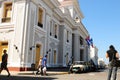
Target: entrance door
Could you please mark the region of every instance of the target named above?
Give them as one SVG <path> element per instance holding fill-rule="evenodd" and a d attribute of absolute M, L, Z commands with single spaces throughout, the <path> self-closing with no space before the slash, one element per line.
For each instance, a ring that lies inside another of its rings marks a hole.
<path fill-rule="evenodd" d="M 36 63 L 35 67 L 36 69 L 39 63 L 40 55 L 41 46 L 42 45 L 38 44 L 36 46 L 36 60 L 35 65 Z"/>
<path fill-rule="evenodd" d="M 56 59 L 57 61 L 56 56 L 56 50 L 54 50 L 54 56 L 53 60 L 54 58 L 53 62 L 54 60 L 54 66 L 56 63 Z"/>
<path fill-rule="evenodd" d="M 83 61 L 84 59 L 84 50 L 82 49 L 80 49 L 80 61 Z"/>
<path fill-rule="evenodd" d="M 3 50 L 5 50 L 6 49 L 8 53 L 8 42 L 0 42 L 0 63 L 2 60 Z"/>

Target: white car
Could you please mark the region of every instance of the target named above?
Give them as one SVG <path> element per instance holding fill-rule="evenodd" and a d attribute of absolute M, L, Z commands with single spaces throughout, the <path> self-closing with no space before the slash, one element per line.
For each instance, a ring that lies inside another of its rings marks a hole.
<path fill-rule="evenodd" d="M 74 61 L 73 65 L 71 67 L 71 72 L 85 72 L 87 69 L 86 62 L 84 61 Z"/>

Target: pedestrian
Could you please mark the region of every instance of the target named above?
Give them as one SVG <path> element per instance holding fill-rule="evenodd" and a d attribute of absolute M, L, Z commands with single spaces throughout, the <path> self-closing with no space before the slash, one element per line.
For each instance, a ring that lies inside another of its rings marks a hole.
<path fill-rule="evenodd" d="M 109 63 L 110 63 L 112 59 L 119 59 L 119 55 L 117 51 L 114 47 L 115 46 L 111 45 L 109 46 L 109 50 L 107 50 L 106 54 L 106 58 L 109 58 Z M 117 67 L 109 66 L 108 73 L 108 75 L 107 80 L 111 80 L 111 77 L 113 73 L 113 80 L 116 80 L 117 74 Z"/>
<path fill-rule="evenodd" d="M 43 74 L 42 67 L 42 57 L 40 57 L 39 62 L 37 69 L 36 75 L 37 74 L 40 72 L 41 76 Z"/>
<path fill-rule="evenodd" d="M 10 73 L 7 67 L 7 61 L 8 57 L 7 50 L 3 50 L 4 55 L 3 53 L 2 58 L 2 60 L 0 72 L 1 75 L 2 70 L 5 69 L 7 71 L 8 75 L 9 78 L 10 74 Z"/>
<path fill-rule="evenodd" d="M 42 60 L 42 64 L 43 70 L 42 68 L 43 72 L 43 75 L 48 75 L 46 74 L 47 66 L 47 55 L 48 57 L 47 53 Z"/>

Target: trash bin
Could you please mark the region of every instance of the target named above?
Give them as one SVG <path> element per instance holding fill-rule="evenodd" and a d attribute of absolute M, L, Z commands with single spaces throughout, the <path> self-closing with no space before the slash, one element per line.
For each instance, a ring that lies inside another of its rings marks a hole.
<path fill-rule="evenodd" d="M 31 69 L 33 72 L 34 74 L 35 68 L 35 64 L 33 62 L 31 65 Z"/>

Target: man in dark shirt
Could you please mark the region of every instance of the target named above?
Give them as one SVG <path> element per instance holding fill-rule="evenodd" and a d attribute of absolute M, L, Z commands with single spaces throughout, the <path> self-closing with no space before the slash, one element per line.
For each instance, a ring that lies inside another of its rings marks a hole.
<path fill-rule="evenodd" d="M 116 51 L 113 45 L 110 45 L 109 49 L 106 53 L 106 58 L 109 58 L 109 62 L 113 59 L 119 59 L 119 55 L 117 51 L 117 49 Z M 108 76 L 107 80 L 111 80 L 112 70 L 113 72 L 113 80 L 116 80 L 117 74 L 117 67 L 109 66 Z"/>
<path fill-rule="evenodd" d="M 0 72 L 1 75 L 2 70 L 5 69 L 8 73 L 8 78 L 10 76 L 9 69 L 8 71 L 7 65 L 7 61 L 8 57 L 7 50 L 4 50 L 3 52 L 4 54 L 2 56 L 2 60 Z"/>

